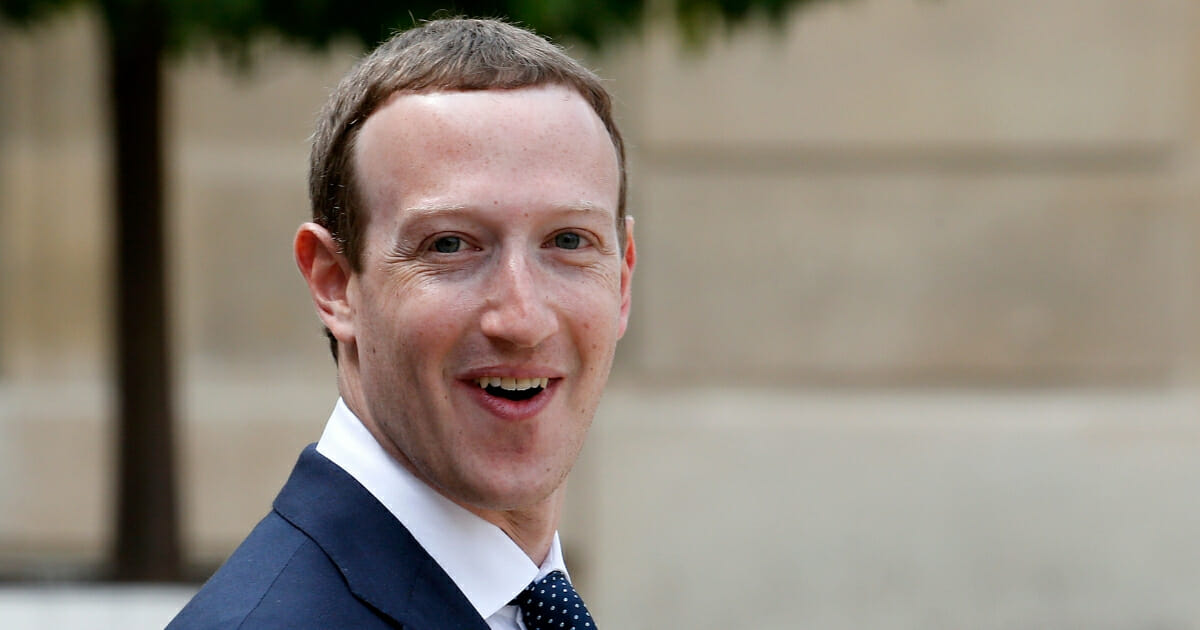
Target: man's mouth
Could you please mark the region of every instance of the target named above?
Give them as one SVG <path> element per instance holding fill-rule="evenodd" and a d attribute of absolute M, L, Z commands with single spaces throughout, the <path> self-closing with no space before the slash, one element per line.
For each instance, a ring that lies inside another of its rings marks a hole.
<path fill-rule="evenodd" d="M 491 376 L 484 376 L 474 379 L 476 383 L 490 395 L 513 401 L 521 401 L 530 399 L 541 393 L 549 384 L 550 379 L 545 377 L 536 378 L 518 378 Z"/>

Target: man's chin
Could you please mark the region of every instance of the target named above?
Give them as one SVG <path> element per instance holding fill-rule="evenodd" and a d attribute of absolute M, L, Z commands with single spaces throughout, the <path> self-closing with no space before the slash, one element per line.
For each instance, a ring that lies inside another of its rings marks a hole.
<path fill-rule="evenodd" d="M 451 497 L 455 502 L 478 514 L 482 512 L 524 512 L 532 515 L 542 510 L 554 510 L 557 504 L 557 498 L 564 484 L 551 482 L 543 479 L 528 481 L 514 479 L 505 483 L 471 484 L 470 490 L 457 492 L 458 497 Z"/>

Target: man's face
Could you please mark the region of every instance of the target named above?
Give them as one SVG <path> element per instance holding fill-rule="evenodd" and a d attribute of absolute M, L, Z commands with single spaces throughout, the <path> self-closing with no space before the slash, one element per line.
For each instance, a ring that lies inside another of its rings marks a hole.
<path fill-rule="evenodd" d="M 615 348 L 626 327 L 634 254 L 631 230 L 624 250 L 619 243 L 616 223 L 619 183 L 616 151 L 600 119 L 579 95 L 563 86 L 522 89 L 397 95 L 369 117 L 359 135 L 354 157 L 366 221 L 361 272 L 351 275 L 346 291 L 350 336 L 341 362 L 343 396 L 392 455 L 445 495 L 465 506 L 510 511 L 545 501 L 562 485 L 581 447 L 609 373 Z"/>

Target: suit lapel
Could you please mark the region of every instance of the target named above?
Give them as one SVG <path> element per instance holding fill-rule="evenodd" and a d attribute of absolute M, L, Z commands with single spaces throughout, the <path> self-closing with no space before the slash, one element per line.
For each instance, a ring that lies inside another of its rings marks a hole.
<path fill-rule="evenodd" d="M 321 455 L 311 445 L 304 450 L 291 476 L 275 501 L 274 508 L 284 518 L 308 535 L 329 557 L 342 573 L 352 593 L 367 604 L 409 628 L 424 629 L 487 630 L 488 626 L 446 574 L 393 515 L 345 471 Z"/>

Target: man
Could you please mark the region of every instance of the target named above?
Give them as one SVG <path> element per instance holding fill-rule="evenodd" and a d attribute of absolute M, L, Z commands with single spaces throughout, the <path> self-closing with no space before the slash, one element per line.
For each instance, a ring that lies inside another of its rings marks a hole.
<path fill-rule="evenodd" d="M 624 154 L 608 95 L 594 75 L 541 38 L 500 21 L 438 20 L 395 36 L 368 56 L 340 83 L 321 115 L 313 144 L 310 184 L 314 221 L 301 226 L 294 241 L 295 257 L 332 344 L 341 394 L 320 442 L 304 452 L 272 510 L 175 620 L 169 628 L 491 628 L 596 627 L 567 579 L 557 535 L 566 478 L 579 452 L 609 373 L 616 344 L 626 329 L 635 256 L 631 219 L 625 217 Z"/>

